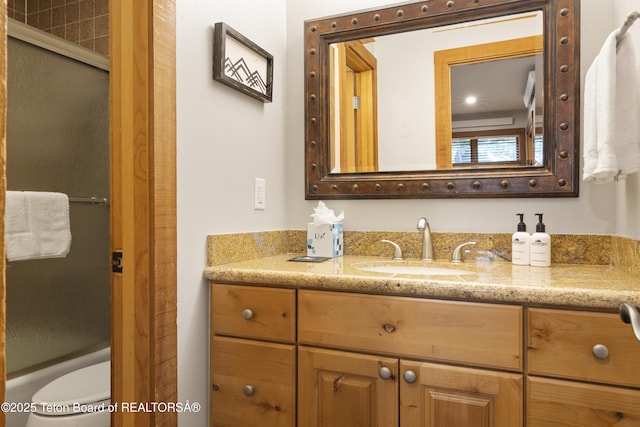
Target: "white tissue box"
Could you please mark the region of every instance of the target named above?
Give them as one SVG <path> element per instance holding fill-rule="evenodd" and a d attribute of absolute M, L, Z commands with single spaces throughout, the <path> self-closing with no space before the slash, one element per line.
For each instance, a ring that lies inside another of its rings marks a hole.
<path fill-rule="evenodd" d="M 343 224 L 341 223 L 314 225 L 314 223 L 307 223 L 307 256 L 335 257 L 339 257 L 343 255 Z"/>

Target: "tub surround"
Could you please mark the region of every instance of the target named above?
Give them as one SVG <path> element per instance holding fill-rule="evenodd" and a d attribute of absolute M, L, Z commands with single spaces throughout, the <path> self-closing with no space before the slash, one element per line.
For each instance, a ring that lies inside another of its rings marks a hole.
<path fill-rule="evenodd" d="M 623 302 L 640 305 L 640 279 L 631 266 L 639 258 L 627 259 L 638 254 L 638 243 L 628 239 L 606 236 L 583 236 L 553 235 L 552 268 L 516 266 L 497 257 L 492 261 L 469 262 L 456 265 L 455 269 L 471 269 L 474 273 L 460 276 L 431 276 L 427 278 L 407 275 L 369 272 L 357 267 L 365 263 L 391 259 L 384 256 L 390 249 L 378 241 L 384 238 L 396 241 L 404 249 L 406 259 L 419 254 L 420 236 L 399 232 L 345 232 L 345 256 L 321 263 L 300 263 L 287 261 L 294 256 L 304 252 L 304 231 L 274 232 L 208 236 L 209 265 L 204 272 L 205 278 L 218 282 L 244 283 L 367 293 L 443 298 L 536 305 L 545 305 L 614 310 Z M 447 260 L 451 247 L 468 240 L 477 240 L 477 250 L 502 253 L 510 257 L 510 234 L 434 233 L 434 240 L 437 266 L 452 268 Z"/>

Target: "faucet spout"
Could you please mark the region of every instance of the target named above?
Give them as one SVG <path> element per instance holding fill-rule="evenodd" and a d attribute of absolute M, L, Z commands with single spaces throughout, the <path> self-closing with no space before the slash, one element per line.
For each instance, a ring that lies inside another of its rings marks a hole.
<path fill-rule="evenodd" d="M 423 233 L 422 247 L 421 254 L 421 260 L 432 261 L 434 260 L 434 254 L 431 233 L 430 227 L 428 221 L 423 217 L 418 220 L 417 226 L 417 230 Z"/>

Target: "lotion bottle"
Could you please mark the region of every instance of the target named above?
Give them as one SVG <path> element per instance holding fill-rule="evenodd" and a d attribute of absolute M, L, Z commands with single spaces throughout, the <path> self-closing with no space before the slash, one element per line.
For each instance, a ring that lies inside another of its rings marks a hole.
<path fill-rule="evenodd" d="M 543 215 L 541 212 L 536 214 L 539 218 L 539 222 L 536 226 L 536 232 L 531 237 L 531 249 L 530 262 L 531 266 L 544 267 L 549 267 L 551 264 L 551 236 L 545 232 L 545 225 L 542 221 Z"/>
<path fill-rule="evenodd" d="M 523 221 L 524 214 L 515 214 L 520 217 L 520 221 L 517 226 L 517 232 L 513 233 L 512 238 L 512 263 L 515 265 L 530 265 L 530 240 L 531 236 L 526 231 L 526 225 Z"/>

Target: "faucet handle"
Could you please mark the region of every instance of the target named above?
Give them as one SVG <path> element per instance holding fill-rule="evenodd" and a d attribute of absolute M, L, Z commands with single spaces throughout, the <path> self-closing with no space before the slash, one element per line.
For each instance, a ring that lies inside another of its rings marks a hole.
<path fill-rule="evenodd" d="M 388 240 L 381 240 L 381 242 L 391 244 L 394 248 L 393 260 L 403 260 L 403 254 L 401 249 L 399 245 L 396 243 L 392 241 Z"/>
<path fill-rule="evenodd" d="M 470 242 L 466 242 L 456 246 L 452 252 L 450 262 L 455 263 L 462 263 L 463 261 L 462 253 L 462 249 L 467 246 L 476 245 L 476 242 L 472 241 Z"/>

